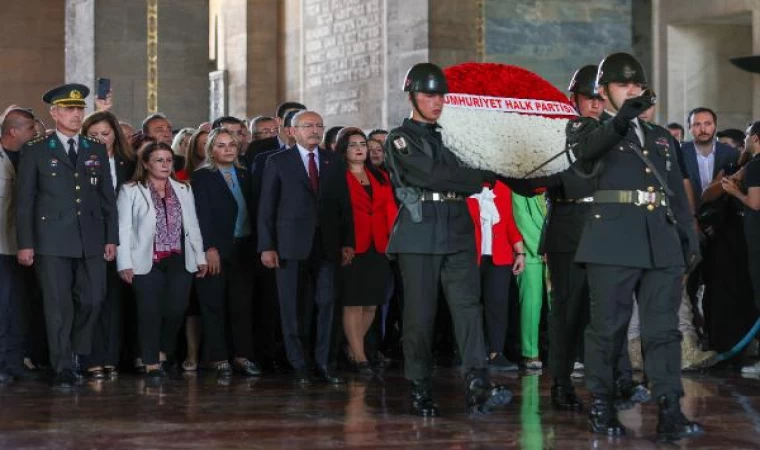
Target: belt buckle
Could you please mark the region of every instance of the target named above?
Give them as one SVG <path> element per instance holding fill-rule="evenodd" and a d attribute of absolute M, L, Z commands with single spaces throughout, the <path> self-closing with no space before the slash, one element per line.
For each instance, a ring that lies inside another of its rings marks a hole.
<path fill-rule="evenodd" d="M 443 195 L 445 195 L 445 199 L 450 200 L 456 199 L 456 193 L 452 192 L 447 192 Z"/>
<path fill-rule="evenodd" d="M 637 206 L 650 205 L 655 205 L 657 198 L 657 192 L 651 192 L 638 190 L 636 195 L 638 195 L 636 204 Z"/>
<path fill-rule="evenodd" d="M 441 200 L 441 196 L 438 192 L 434 192 L 433 194 L 432 192 L 432 200 L 435 201 L 439 201 Z"/>

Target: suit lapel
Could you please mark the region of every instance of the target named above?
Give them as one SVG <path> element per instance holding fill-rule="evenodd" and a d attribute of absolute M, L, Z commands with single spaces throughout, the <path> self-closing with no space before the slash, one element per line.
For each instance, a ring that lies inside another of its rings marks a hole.
<path fill-rule="evenodd" d="M 68 156 L 68 154 L 64 147 L 64 144 L 58 138 L 57 134 L 53 133 L 51 137 L 47 140 L 45 144 L 50 152 L 55 156 L 56 156 L 58 160 L 72 169 L 75 169 L 75 167 L 71 162 Z"/>
<path fill-rule="evenodd" d="M 305 168 L 299 152 L 298 148 L 294 146 L 287 152 L 288 160 L 290 163 L 292 172 L 301 174 L 296 178 L 300 178 L 305 185 L 308 190 L 313 193 L 309 179 L 308 174 Z"/>
<path fill-rule="evenodd" d="M 221 170 L 217 170 L 212 173 L 214 178 L 221 189 L 226 193 L 227 197 L 235 201 L 234 196 Z"/>

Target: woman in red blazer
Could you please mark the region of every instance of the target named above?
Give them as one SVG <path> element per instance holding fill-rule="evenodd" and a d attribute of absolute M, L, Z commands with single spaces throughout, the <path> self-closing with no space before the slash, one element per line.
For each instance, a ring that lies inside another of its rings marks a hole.
<path fill-rule="evenodd" d="M 486 333 L 490 344 L 489 369 L 497 371 L 517 371 L 518 365 L 506 359 L 503 353 L 507 331 L 509 296 L 511 276 L 519 274 L 524 270 L 525 256 L 522 237 L 514 221 L 512 210 L 512 191 L 504 184 L 498 181 L 493 188 L 484 187 L 481 193 L 472 195 L 467 201 L 471 216 L 475 225 L 476 244 L 481 272 L 481 295 L 484 306 Z"/>
<path fill-rule="evenodd" d="M 396 217 L 397 210 L 390 181 L 387 176 L 372 165 L 368 157 L 367 138 L 360 129 L 351 127 L 340 131 L 336 145 L 336 151 L 344 155 L 348 169 L 346 173 L 353 213 L 355 232 L 355 256 L 352 263 L 344 268 L 342 273 L 343 291 L 343 325 L 356 371 L 365 374 L 372 374 L 373 370 L 367 358 L 364 347 L 364 339 L 375 317 L 376 308 L 386 302 L 386 297 L 392 278 L 390 263 L 385 253 L 390 233 Z"/>

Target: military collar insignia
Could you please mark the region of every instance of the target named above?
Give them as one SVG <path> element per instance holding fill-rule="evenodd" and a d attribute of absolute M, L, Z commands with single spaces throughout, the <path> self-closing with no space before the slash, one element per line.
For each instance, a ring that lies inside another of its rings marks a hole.
<path fill-rule="evenodd" d="M 50 149 L 55 149 L 57 145 L 57 139 L 51 139 L 48 141 L 48 145 Z"/>
<path fill-rule="evenodd" d="M 90 146 L 89 145 L 88 139 L 82 139 L 81 142 L 82 146 L 86 149 L 89 149 Z"/>

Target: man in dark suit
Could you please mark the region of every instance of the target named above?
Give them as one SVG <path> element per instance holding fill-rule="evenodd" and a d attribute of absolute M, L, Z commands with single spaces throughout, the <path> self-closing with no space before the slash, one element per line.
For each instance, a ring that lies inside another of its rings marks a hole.
<path fill-rule="evenodd" d="M 710 108 L 698 107 L 689 112 L 688 119 L 688 125 L 694 140 L 682 144 L 681 155 L 691 189 L 691 195 L 693 199 L 694 212 L 698 218 L 702 205 L 701 197 L 704 190 L 723 171 L 732 165 L 736 166 L 739 156 L 739 151 L 726 144 L 716 141 L 717 116 Z M 687 293 L 692 302 L 693 308 L 697 316 L 697 325 L 705 321 L 699 314 L 699 310 L 696 306 L 699 301 L 697 293 L 701 284 L 710 284 L 711 275 L 704 272 L 704 268 L 710 266 L 710 252 L 703 248 L 707 262 L 703 262 L 697 270 L 690 274 L 687 283 Z M 712 290 L 706 287 L 702 299 L 705 318 L 709 320 L 710 308 L 710 294 Z M 708 246 L 708 242 L 703 239 L 703 247 Z"/>
<path fill-rule="evenodd" d="M 309 384 L 311 379 L 302 340 L 307 337 L 313 306 L 317 306 L 317 339 L 315 351 L 316 375 L 318 379 L 334 384 L 343 383 L 342 379 L 330 373 L 328 363 L 335 298 L 334 278 L 337 264 L 350 264 L 354 251 L 354 238 L 352 214 L 345 174 L 345 163 L 333 154 L 319 149 L 324 127 L 322 119 L 316 112 L 302 111 L 296 115 L 293 121 L 297 144 L 287 150 L 276 153 L 269 157 L 263 172 L 262 191 L 267 193 L 260 198 L 258 220 L 258 249 L 261 253 L 261 262 L 268 268 L 276 268 L 277 283 L 281 312 L 281 319 L 288 359 L 295 370 L 295 381 L 299 384 Z M 309 278 L 304 295 L 299 296 L 298 282 L 301 271 Z"/>
<path fill-rule="evenodd" d="M 704 190 L 716 177 L 719 173 L 731 164 L 736 164 L 739 156 L 739 151 L 726 144 L 719 142 L 715 140 L 717 121 L 717 116 L 710 108 L 699 107 L 692 110 L 688 116 L 689 128 L 694 140 L 683 143 L 682 150 L 684 161 L 694 196 L 696 210 L 698 211 L 701 204 L 701 197 Z"/>
<path fill-rule="evenodd" d="M 88 87 L 77 84 L 68 84 L 49 90 L 42 99 L 51 106 L 50 112 L 56 124 L 56 132 L 29 142 L 22 151 L 18 175 L 17 227 L 18 231 L 18 261 L 25 266 L 35 265 L 42 291 L 52 369 L 57 373 L 53 384 L 69 388 L 78 378 L 77 370 L 79 355 L 88 355 L 91 350 L 92 332 L 105 291 L 106 281 L 106 261 L 114 260 L 118 235 L 115 197 L 105 145 L 77 133 L 81 127 Z"/>

